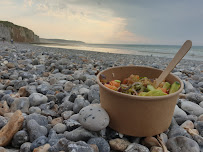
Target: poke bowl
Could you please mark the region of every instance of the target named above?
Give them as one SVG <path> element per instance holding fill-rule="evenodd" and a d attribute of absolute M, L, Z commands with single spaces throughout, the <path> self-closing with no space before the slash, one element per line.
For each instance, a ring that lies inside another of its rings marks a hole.
<path fill-rule="evenodd" d="M 142 96 L 127 94 L 117 91 L 111 89 L 107 87 L 102 83 L 101 79 L 105 76 L 106 81 L 117 80 L 123 80 L 133 74 L 142 77 L 146 77 L 150 79 L 157 79 L 162 72 L 162 70 L 156 69 L 151 67 L 139 66 L 121 66 L 119 67 L 114 67 L 101 71 L 97 76 L 97 83 L 99 84 L 100 94 L 100 101 L 101 105 L 107 112 L 110 118 L 110 122 L 109 127 L 123 134 L 133 136 L 142 137 L 153 136 L 161 133 L 167 130 L 171 122 L 176 104 L 180 94 L 184 86 L 182 81 L 177 77 L 171 73 L 167 76 L 165 81 L 171 83 L 178 82 L 180 85 L 179 89 L 175 92 L 166 95 L 160 96 Z"/>

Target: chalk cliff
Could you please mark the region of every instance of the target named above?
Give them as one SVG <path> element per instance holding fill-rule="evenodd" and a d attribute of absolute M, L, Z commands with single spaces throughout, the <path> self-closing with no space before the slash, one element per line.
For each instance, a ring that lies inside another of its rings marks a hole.
<path fill-rule="evenodd" d="M 0 21 L 0 39 L 5 38 L 6 41 L 10 41 L 12 39 L 16 42 L 27 42 L 25 43 L 39 42 L 39 36 L 35 35 L 35 33 L 31 30 L 27 28 L 13 24 L 13 23 L 6 21 Z"/>

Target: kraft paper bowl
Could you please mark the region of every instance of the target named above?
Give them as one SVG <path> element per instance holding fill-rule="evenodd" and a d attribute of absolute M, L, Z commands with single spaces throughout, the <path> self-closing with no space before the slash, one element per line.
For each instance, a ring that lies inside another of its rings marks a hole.
<path fill-rule="evenodd" d="M 100 81 L 101 75 L 105 75 L 107 80 L 107 81 L 116 80 L 122 80 L 128 77 L 132 74 L 136 74 L 142 77 L 147 77 L 151 79 L 157 78 L 161 74 L 162 70 L 156 69 L 151 67 L 137 66 L 125 66 L 121 67 L 116 67 L 110 68 L 100 72 L 97 76 L 97 83 L 99 84 L 100 92 L 100 98 L 101 106 L 106 110 L 110 117 L 110 122 L 109 126 L 113 129 L 123 134 L 127 135 L 140 137 L 153 136 L 161 133 L 167 130 L 171 122 L 174 111 L 179 95 L 183 88 L 183 82 L 179 78 L 172 74 L 169 74 L 166 79 L 171 84 L 177 80 L 181 85 L 180 89 L 176 92 L 168 95 L 162 96 L 150 96 L 146 97 L 140 96 L 135 96 L 122 93 L 111 90 L 103 85 Z"/>

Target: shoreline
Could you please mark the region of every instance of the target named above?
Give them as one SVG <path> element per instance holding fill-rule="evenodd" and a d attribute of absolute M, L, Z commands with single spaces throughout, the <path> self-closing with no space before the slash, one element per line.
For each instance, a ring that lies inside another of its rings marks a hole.
<path fill-rule="evenodd" d="M 111 47 L 111 44 L 110 47 L 106 47 L 106 45 L 87 45 L 89 44 L 83 45 L 74 45 L 68 44 L 70 45 L 56 44 L 36 44 L 36 46 L 49 47 L 56 48 L 71 49 L 78 50 L 82 50 L 96 52 L 112 53 L 119 54 L 137 55 L 146 56 L 151 56 L 160 57 L 171 58 L 171 59 L 175 56 L 176 52 L 173 52 L 175 48 L 171 48 L 173 51 L 162 51 L 158 50 L 156 51 L 152 51 L 145 49 L 140 50 L 140 48 L 123 48 L 122 44 L 121 46 L 120 44 L 120 48 L 118 44 L 116 47 Z M 203 56 L 197 55 L 199 56 L 192 54 L 193 50 L 192 50 L 183 58 L 186 59 L 191 60 L 202 61 Z M 145 45 L 147 46 L 142 45 L 145 47 L 149 47 L 151 45 Z M 176 50 L 177 52 L 179 48 L 177 46 Z M 143 46 L 141 45 L 136 45 L 139 46 Z M 168 45 L 164 45 L 162 46 L 166 46 Z M 134 46 L 136 46 L 135 44 Z M 155 44 L 154 46 L 156 46 Z M 172 47 L 174 47 L 173 45 Z M 154 49 L 156 49 L 155 47 Z"/>
<path fill-rule="evenodd" d="M 125 62 L 132 65 L 132 64 L 136 65 L 136 61 L 135 63 L 133 62 L 137 60 L 135 59 L 142 60 L 146 60 L 150 62 L 150 64 L 149 65 L 147 63 L 143 63 L 144 65 L 148 65 L 148 66 L 152 65 L 154 63 L 155 65 L 157 61 L 159 63 L 161 62 L 157 60 L 159 60 L 163 61 L 162 67 L 163 65 L 166 67 L 167 63 L 168 65 L 172 59 L 173 58 L 161 57 L 154 56 L 148 55 L 143 55 L 127 54 L 123 54 L 107 52 L 102 52 L 94 51 L 82 50 L 74 49 L 60 48 L 49 46 L 46 47 L 44 46 L 35 45 L 27 43 L 17 43 L 11 44 L 7 42 L 7 44 L 0 43 L 0 48 L 3 46 L 8 48 L 25 49 L 32 49 L 32 51 L 37 51 L 44 52 L 42 51 L 55 52 L 60 52 L 63 54 L 71 53 L 72 54 L 78 53 L 82 54 L 87 55 L 87 57 L 91 56 L 91 55 L 95 57 L 96 58 L 100 59 L 101 58 L 97 56 L 104 56 L 107 58 L 113 59 L 116 55 L 116 57 L 120 57 L 124 60 L 126 59 L 124 58 L 125 56 L 127 61 L 123 61 Z M 182 59 L 177 66 L 186 62 L 193 64 L 202 64 L 202 61 L 197 60 L 183 59 Z M 141 65 L 139 63 L 139 61 L 137 65 Z M 130 63 L 129 61 L 130 59 Z M 153 60 L 154 62 L 152 62 Z M 127 65 L 126 63 L 125 65 Z M 164 68 L 160 68 L 162 69 Z M 104 49 L 105 51 L 105 48 Z"/>

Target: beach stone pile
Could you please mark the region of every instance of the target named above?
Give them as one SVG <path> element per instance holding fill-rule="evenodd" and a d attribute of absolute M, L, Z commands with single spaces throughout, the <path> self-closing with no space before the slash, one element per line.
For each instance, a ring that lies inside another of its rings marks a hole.
<path fill-rule="evenodd" d="M 6 42 L 0 44 L 0 151 L 3 152 L 63 152 L 116 152 L 120 151 L 129 152 L 162 152 L 167 149 L 171 152 L 198 152 L 203 151 L 203 61 L 182 60 L 172 72 L 183 80 L 184 84 L 184 88 L 181 98 L 177 101 L 172 122 L 168 130 L 162 133 L 158 136 L 150 137 L 136 137 L 124 135 L 108 127 L 110 120 L 108 114 L 100 105 L 100 100 L 99 87 L 96 81 L 96 76 L 98 72 L 109 67 L 128 65 L 135 65 L 150 66 L 161 69 L 165 68 L 171 59 L 146 56 L 126 55 L 85 51 L 43 47 L 26 44 L 17 44 L 12 45 Z"/>

